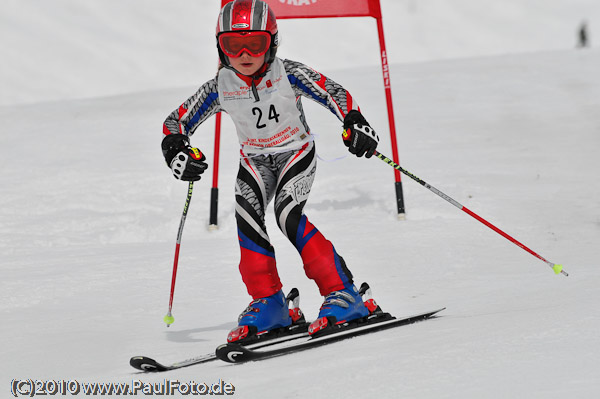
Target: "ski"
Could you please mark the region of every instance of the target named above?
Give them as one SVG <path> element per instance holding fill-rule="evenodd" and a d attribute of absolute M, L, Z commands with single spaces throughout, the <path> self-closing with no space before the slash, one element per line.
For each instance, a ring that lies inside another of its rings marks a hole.
<path fill-rule="evenodd" d="M 146 372 L 162 372 L 176 369 L 198 364 L 209 362 L 217 359 L 214 354 L 211 353 L 189 359 L 169 365 L 164 365 L 151 358 L 144 356 L 135 356 L 130 359 L 130 365 L 139 370 Z"/>
<path fill-rule="evenodd" d="M 293 288 L 286 297 L 286 305 L 291 307 L 289 311 L 294 323 L 287 327 L 280 328 L 266 332 L 256 332 L 256 329 L 250 331 L 246 330 L 247 337 L 244 337 L 237 345 L 243 345 L 249 348 L 257 349 L 307 336 L 310 323 L 306 321 L 299 307 L 299 292 L 297 288 Z M 130 365 L 139 370 L 147 372 L 161 372 L 209 362 L 217 359 L 214 352 L 167 365 L 162 364 L 151 358 L 144 356 L 135 356 L 130 359 Z"/>
<path fill-rule="evenodd" d="M 224 361 L 231 363 L 239 363 L 260 360 L 283 355 L 321 346 L 357 336 L 415 323 L 424 320 L 428 319 L 446 308 L 439 309 L 398 319 L 386 314 L 376 317 L 374 321 L 369 321 L 368 317 L 358 323 L 353 324 L 349 323 L 345 323 L 339 326 L 336 330 L 317 336 L 312 337 L 307 335 L 303 337 L 299 337 L 295 342 L 284 342 L 276 347 L 264 350 L 260 347 L 243 346 L 238 344 L 233 343 L 223 344 L 216 349 L 216 357 Z M 276 345 L 274 342 L 270 347 Z"/>
<path fill-rule="evenodd" d="M 293 305 L 289 315 L 296 314 L 295 323 L 288 327 L 273 330 L 263 333 L 250 332 L 249 336 L 237 342 L 232 342 L 219 346 L 215 352 L 206 354 L 170 364 L 162 364 L 149 357 L 143 356 L 135 356 L 130 359 L 130 365 L 136 369 L 146 372 L 162 372 L 209 362 L 219 359 L 233 363 L 237 363 L 268 358 L 311 348 L 339 341 L 345 339 L 373 332 L 413 323 L 430 318 L 445 308 L 398 319 L 387 313 L 382 312 L 372 299 L 369 284 L 363 283 L 359 291 L 372 313 L 364 318 L 343 323 L 330 325 L 324 329 L 315 333 L 311 336 L 308 331 L 310 324 L 304 318 L 299 308 L 299 292 L 295 288 L 287 295 L 286 302 Z"/>
<path fill-rule="evenodd" d="M 210 362 L 218 359 L 214 351 L 213 352 L 167 365 L 162 364 L 149 357 L 143 356 L 135 356 L 130 359 L 130 365 L 136 369 L 146 372 L 162 372 L 186 367 L 199 364 Z M 245 348 L 252 349 L 256 349 L 265 348 L 273 345 L 280 344 L 298 339 L 308 337 L 308 328 L 309 322 L 301 325 L 294 325 L 295 329 L 291 330 L 285 335 L 281 335 L 277 337 L 265 337 L 244 345 Z M 243 346 L 237 343 L 236 346 Z"/>

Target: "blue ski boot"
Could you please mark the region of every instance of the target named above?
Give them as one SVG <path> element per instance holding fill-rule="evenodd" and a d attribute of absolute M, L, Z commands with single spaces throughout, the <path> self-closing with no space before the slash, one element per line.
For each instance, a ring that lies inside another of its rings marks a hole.
<path fill-rule="evenodd" d="M 281 290 L 271 296 L 262 298 L 252 301 L 244 311 L 240 315 L 238 319 L 238 326 L 229 332 L 227 339 L 228 342 L 247 341 L 250 339 L 273 330 L 291 325 L 293 320 L 292 316 L 292 312 L 288 307 L 288 301 Z M 302 313 L 297 309 L 296 313 L 300 312 L 299 317 Z"/>
<path fill-rule="evenodd" d="M 356 287 L 353 284 L 346 287 L 342 290 L 332 292 L 326 296 L 317 318 L 309 327 L 309 334 L 312 335 L 329 327 L 367 316 L 370 312 L 363 301 Z"/>

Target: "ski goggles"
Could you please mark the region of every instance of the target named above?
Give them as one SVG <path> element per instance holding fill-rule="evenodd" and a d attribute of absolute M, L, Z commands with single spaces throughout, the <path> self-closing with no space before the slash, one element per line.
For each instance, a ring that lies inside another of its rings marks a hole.
<path fill-rule="evenodd" d="M 262 31 L 254 31 L 250 32 L 226 32 L 219 35 L 218 42 L 221 49 L 227 56 L 235 58 L 240 57 L 245 50 L 252 56 L 256 57 L 261 56 L 269 50 L 271 43 L 271 36 L 268 32 Z"/>

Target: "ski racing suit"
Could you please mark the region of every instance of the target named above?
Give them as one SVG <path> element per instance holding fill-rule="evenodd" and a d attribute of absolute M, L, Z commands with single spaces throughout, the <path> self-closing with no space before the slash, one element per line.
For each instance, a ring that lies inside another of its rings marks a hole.
<path fill-rule="evenodd" d="M 241 256 L 239 269 L 249 294 L 255 299 L 271 296 L 282 288 L 276 265 L 275 252 L 266 230 L 265 213 L 268 203 L 275 197 L 274 209 L 278 226 L 300 254 L 307 277 L 314 280 L 323 296 L 352 284 L 352 275 L 332 244 L 312 225 L 303 212 L 315 175 L 316 167 L 315 145 L 305 118 L 300 97 L 307 97 L 326 107 L 342 121 L 349 111 L 359 107 L 348 92 L 340 85 L 301 63 L 276 58 L 272 64 L 266 65 L 253 77 L 242 75 L 229 68 L 221 68 L 216 77 L 202 85 L 198 91 L 167 117 L 163 129 L 164 134 L 182 134 L 191 136 L 197 127 L 213 114 L 224 110 L 233 119 L 241 147 L 239 169 L 236 181 L 236 218 Z"/>

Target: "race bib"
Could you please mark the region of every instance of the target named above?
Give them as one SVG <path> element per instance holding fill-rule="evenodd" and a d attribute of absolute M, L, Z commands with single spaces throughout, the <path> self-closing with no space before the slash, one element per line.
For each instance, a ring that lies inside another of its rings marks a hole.
<path fill-rule="evenodd" d="M 256 99 L 251 86 L 247 85 L 233 70 L 223 68 L 218 75 L 219 98 L 221 106 L 231 117 L 235 125 L 240 144 L 245 153 L 263 153 L 298 148 L 311 139 L 301 120 L 302 115 L 296 104 L 296 96 L 286 75 L 283 63 L 280 59 L 276 58 L 266 75 L 256 85 Z"/>

